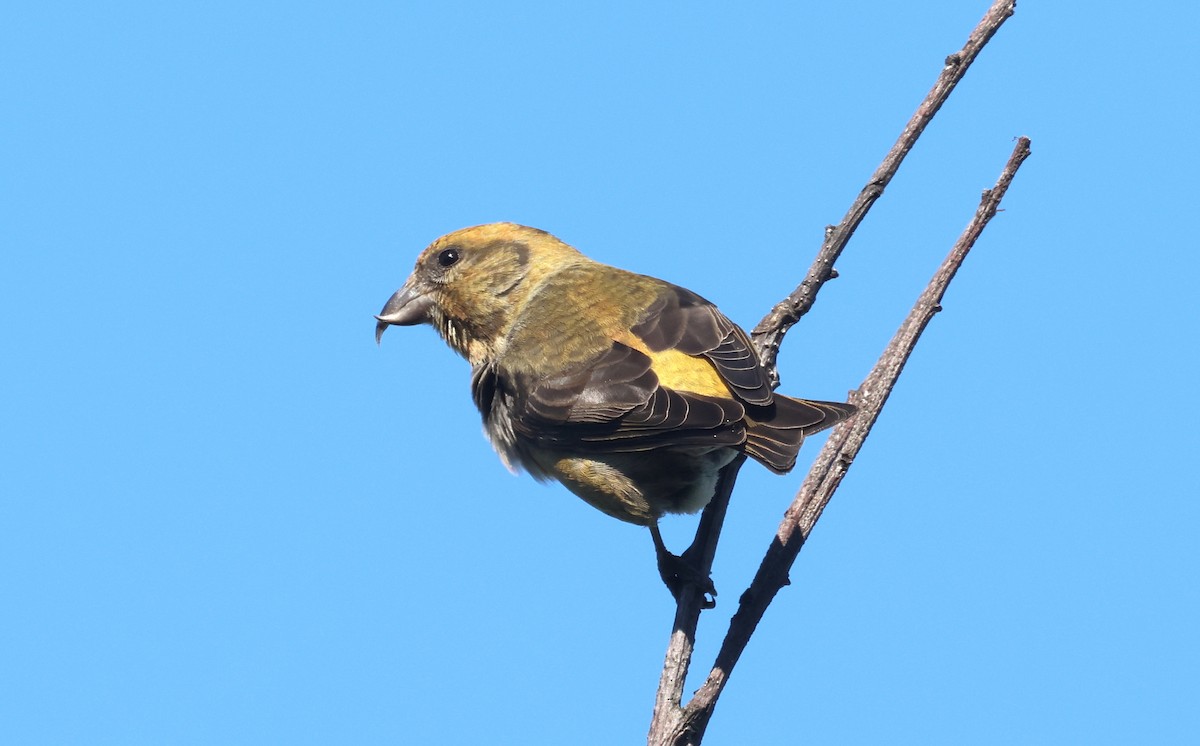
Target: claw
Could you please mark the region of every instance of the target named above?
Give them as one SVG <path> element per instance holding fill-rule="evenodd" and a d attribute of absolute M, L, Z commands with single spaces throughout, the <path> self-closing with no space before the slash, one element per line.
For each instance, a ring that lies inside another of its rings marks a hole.
<path fill-rule="evenodd" d="M 650 527 L 655 546 L 660 576 L 678 604 L 681 600 L 686 589 L 692 588 L 701 594 L 700 609 L 710 609 L 715 607 L 717 591 L 711 578 L 708 574 L 701 572 L 689 556 L 690 550 L 684 552 L 683 556 L 676 555 L 667 550 L 656 525 Z"/>

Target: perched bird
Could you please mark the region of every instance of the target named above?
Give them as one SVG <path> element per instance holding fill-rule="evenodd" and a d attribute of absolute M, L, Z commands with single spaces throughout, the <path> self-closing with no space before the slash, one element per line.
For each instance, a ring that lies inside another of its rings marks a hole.
<path fill-rule="evenodd" d="M 669 558 L 656 527 L 663 513 L 693 513 L 712 499 L 720 471 L 742 452 L 778 474 L 793 468 L 802 439 L 852 416 L 853 405 L 796 399 L 775 394 L 746 334 L 700 295 L 669 283 L 595 262 L 547 232 L 507 222 L 465 228 L 437 239 L 419 255 L 413 273 L 377 315 L 376 341 L 390 325 L 429 324 L 472 365 L 471 389 L 489 439 L 509 469 L 522 468 L 539 480 L 555 479 L 591 505 L 622 521 L 650 527 L 664 576 L 687 574 L 663 568 Z"/>

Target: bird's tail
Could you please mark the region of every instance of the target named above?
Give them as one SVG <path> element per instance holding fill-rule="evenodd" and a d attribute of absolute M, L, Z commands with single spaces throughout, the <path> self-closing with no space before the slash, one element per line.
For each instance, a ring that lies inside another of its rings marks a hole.
<path fill-rule="evenodd" d="M 745 450 L 748 455 L 776 473 L 785 473 L 791 470 L 795 464 L 798 452 L 804 438 L 833 426 L 849 418 L 857 411 L 852 404 L 797 399 L 775 394 L 773 416 L 761 421 L 753 420 L 748 416 L 747 438 Z"/>

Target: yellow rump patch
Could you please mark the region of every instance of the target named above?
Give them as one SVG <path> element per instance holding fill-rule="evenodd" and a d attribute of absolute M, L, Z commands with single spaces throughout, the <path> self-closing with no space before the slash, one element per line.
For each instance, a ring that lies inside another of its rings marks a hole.
<path fill-rule="evenodd" d="M 732 393 L 712 363 L 705 358 L 693 356 L 675 349 L 659 351 L 651 351 L 641 339 L 631 334 L 622 334 L 617 341 L 634 348 L 651 358 L 653 370 L 659 379 L 660 385 L 681 392 L 687 392 L 716 397 L 732 398 Z"/>

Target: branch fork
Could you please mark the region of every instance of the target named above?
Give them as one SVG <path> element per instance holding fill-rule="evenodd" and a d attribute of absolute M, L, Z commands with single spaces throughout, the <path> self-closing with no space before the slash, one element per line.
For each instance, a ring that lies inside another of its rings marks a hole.
<path fill-rule="evenodd" d="M 858 454 L 923 330 L 939 310 L 947 287 L 988 222 L 994 216 L 1016 172 L 1030 153 L 1030 139 L 1021 136 L 994 187 L 984 191 L 975 214 L 866 378 L 849 399 L 860 409 L 855 417 L 837 426 L 831 433 L 785 515 L 752 582 L 742 594 L 710 673 L 688 703 L 681 703 L 684 685 L 691 658 L 704 594 L 684 593 L 679 600 L 659 685 L 648 740 L 649 745 L 699 745 L 728 678 L 769 604 L 781 588 L 789 584 L 789 571 L 820 516 Z M 750 334 L 774 386 L 778 386 L 777 355 L 786 332 L 810 309 L 825 282 L 838 276 L 834 266 L 852 235 L 892 179 L 906 155 L 982 49 L 1015 10 L 1015 0 L 996 0 L 972 33 L 963 49 L 948 56 L 937 81 L 839 224 L 826 226 L 824 241 L 804 279 L 792 293 L 775 305 Z M 704 571 L 710 570 L 728 503 L 743 457 L 730 464 L 722 475 L 716 494 L 703 514 L 693 547 L 703 557 Z"/>

